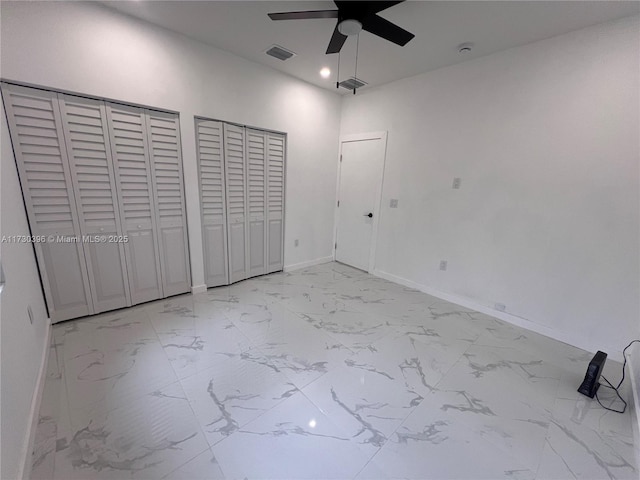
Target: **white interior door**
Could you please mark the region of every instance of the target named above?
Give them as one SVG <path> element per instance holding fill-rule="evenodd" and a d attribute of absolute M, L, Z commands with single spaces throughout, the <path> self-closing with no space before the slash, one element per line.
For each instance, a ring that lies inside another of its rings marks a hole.
<path fill-rule="evenodd" d="M 247 230 L 247 210 L 246 206 L 247 200 L 247 186 L 245 140 L 245 128 L 229 124 L 224 124 L 224 134 L 227 212 L 228 232 L 229 267 L 230 282 L 234 283 L 247 278 L 248 269 L 247 264 L 248 253 Z"/>
<path fill-rule="evenodd" d="M 362 135 L 353 139 L 344 139 L 341 144 L 341 151 L 338 205 L 338 217 L 336 237 L 336 260 L 369 272 L 373 267 L 373 234 L 376 227 L 379 210 L 386 140 L 386 134 Z"/>
<path fill-rule="evenodd" d="M 172 295 L 188 292 L 191 286 L 185 204 L 183 188 L 182 165 L 179 118 L 177 114 L 146 110 L 147 136 L 155 198 L 156 212 L 156 222 L 158 229 L 158 240 L 163 293 L 165 297 Z"/>
<path fill-rule="evenodd" d="M 205 282 L 208 288 L 228 284 L 227 257 L 227 225 L 225 201 L 224 159 L 223 138 L 223 127 L 221 122 L 202 119 L 196 119 L 197 152 L 199 171 L 200 200 L 201 204 L 205 275 Z"/>
<path fill-rule="evenodd" d="M 284 135 L 270 132 L 266 134 L 267 140 L 267 259 L 267 273 L 283 270 L 284 260 L 284 216 L 285 160 L 286 140 Z"/>
<path fill-rule="evenodd" d="M 246 128 L 247 144 L 248 216 L 248 241 L 249 245 L 248 272 L 248 277 L 266 274 L 266 230 L 265 226 L 266 182 L 265 172 L 266 168 L 266 132 Z"/>
<path fill-rule="evenodd" d="M 111 154 L 106 123 L 105 105 L 103 101 L 62 94 L 59 97 L 72 181 L 78 210 L 80 232 L 90 240 L 83 242 L 95 313 L 111 310 L 131 305 L 124 253 L 124 244 L 120 239 L 122 235 Z"/>
<path fill-rule="evenodd" d="M 84 249 L 82 241 L 73 241 L 81 235 L 63 133 L 57 93 L 2 83 L 2 92 L 31 231 L 32 236 L 45 237 L 47 241 L 34 243 L 51 320 L 55 322 L 94 313 L 93 303 L 88 278 Z"/>
<path fill-rule="evenodd" d="M 128 242 L 124 244 L 132 304 L 136 304 L 164 297 L 162 287 L 156 219 L 149 154 L 146 139 L 146 125 L 144 112 L 140 108 L 108 103 L 107 114 L 112 152 L 121 213 L 123 233 L 128 236 Z"/>

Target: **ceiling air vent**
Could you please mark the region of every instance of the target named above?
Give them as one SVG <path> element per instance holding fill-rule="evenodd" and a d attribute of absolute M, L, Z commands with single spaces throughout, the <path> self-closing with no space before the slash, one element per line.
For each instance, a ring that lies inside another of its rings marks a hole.
<path fill-rule="evenodd" d="M 349 90 L 351 90 L 363 87 L 364 86 L 368 84 L 362 80 L 355 77 L 352 77 L 348 79 L 339 83 L 340 86 Z"/>
<path fill-rule="evenodd" d="M 297 54 L 288 50 L 278 45 L 273 45 L 265 51 L 266 54 L 283 61 L 287 60 L 291 58 Z"/>

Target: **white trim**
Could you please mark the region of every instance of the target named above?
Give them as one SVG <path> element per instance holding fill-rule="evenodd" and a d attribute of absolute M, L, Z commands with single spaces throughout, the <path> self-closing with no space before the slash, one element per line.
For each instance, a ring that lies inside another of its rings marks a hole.
<path fill-rule="evenodd" d="M 334 261 L 333 256 L 326 256 L 328 257 L 323 257 L 309 261 L 297 263 L 298 264 L 285 265 L 283 269 L 284 272 L 288 272 L 321 264 L 328 263 Z"/>
<path fill-rule="evenodd" d="M 206 284 L 202 284 L 200 285 L 195 285 L 191 287 L 191 293 L 194 294 L 203 293 L 207 291 L 207 286 Z"/>
<path fill-rule="evenodd" d="M 379 277 L 423 292 L 446 301 L 472 309 L 534 332 L 585 350 L 589 352 L 595 352 L 604 348 L 609 352 L 608 356 L 615 361 L 622 362 L 622 353 L 614 347 L 598 344 L 594 344 L 578 336 L 574 333 L 570 334 L 565 332 L 550 328 L 525 318 L 513 314 L 500 311 L 469 298 L 441 291 L 428 286 L 419 284 L 410 280 L 379 270 L 374 270 L 372 274 Z"/>
<path fill-rule="evenodd" d="M 640 378 L 640 372 L 636 372 L 636 368 L 640 365 L 640 347 L 636 344 L 626 356 L 627 364 L 627 370 L 626 374 L 630 377 L 631 393 L 631 398 L 629 399 L 632 421 L 632 427 L 635 445 L 636 465 L 640 465 L 640 384 L 638 384 L 637 379 Z"/>
<path fill-rule="evenodd" d="M 375 270 L 375 264 L 379 225 L 380 214 L 382 210 L 382 196 L 386 163 L 388 134 L 386 130 L 373 132 L 343 135 L 340 138 L 337 178 L 336 183 L 336 197 L 334 205 L 334 224 L 333 247 L 332 252 L 333 260 L 336 260 L 336 248 L 339 217 L 339 209 L 338 204 L 340 192 L 341 171 L 342 163 L 342 151 L 344 143 L 368 140 L 381 140 L 383 144 L 383 155 L 380 175 L 374 208 L 369 259 L 368 264 L 368 273 L 373 273 Z"/>
<path fill-rule="evenodd" d="M 20 467 L 17 478 L 24 480 L 29 480 L 31 475 L 32 461 L 32 455 L 37 428 L 39 420 L 39 414 L 45 383 L 51 344 L 52 330 L 51 321 L 47 317 L 46 322 L 47 333 L 45 337 L 45 343 L 36 384 L 36 388 L 32 397 L 30 411 L 28 420 L 29 430 L 24 442 L 21 454 L 22 460 L 19 465 Z"/>

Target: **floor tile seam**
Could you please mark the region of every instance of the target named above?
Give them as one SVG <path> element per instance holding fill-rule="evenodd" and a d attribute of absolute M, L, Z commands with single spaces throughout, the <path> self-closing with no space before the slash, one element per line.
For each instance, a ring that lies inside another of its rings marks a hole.
<path fill-rule="evenodd" d="M 155 333 L 158 343 L 164 354 L 166 359 L 172 370 L 177 381 L 179 382 L 180 378 L 165 348 L 155 327 L 151 318 L 151 314 L 145 310 L 145 313 L 154 333 Z M 170 383 L 165 385 L 157 388 L 165 388 L 174 383 Z"/>
<path fill-rule="evenodd" d="M 315 330 L 322 333 L 328 337 L 342 346 L 351 353 L 350 356 L 354 356 L 359 352 L 357 351 L 347 345 L 338 338 L 336 337 L 330 332 L 322 328 L 315 327 L 314 325 L 309 325 Z M 376 342 L 375 341 L 370 343 L 372 344 Z M 305 320 L 304 317 L 303 320 Z"/>
<path fill-rule="evenodd" d="M 126 395 L 126 399 L 131 402 L 144 397 L 156 390 L 165 388 L 180 380 L 167 357 L 167 361 L 171 367 L 172 371 L 174 372 L 175 380 L 173 381 L 162 382 L 153 388 L 154 389 L 146 388 L 140 392 Z M 71 428 L 70 435 L 77 428 L 72 419 L 72 411 L 69 392 L 66 379 L 69 376 L 65 374 L 65 392 L 66 402 L 68 405 L 68 411 L 69 427 Z M 82 410 L 90 409 L 97 406 L 105 400 L 102 398 L 77 407 L 77 409 Z M 105 411 L 105 413 L 110 413 L 124 405 L 120 405 Z M 153 331 L 157 339 L 157 334 L 149 317 L 147 320 L 151 326 Z M 166 356 L 166 354 L 158 337 L 158 344 L 163 351 Z M 145 315 L 149 316 L 148 312 L 145 311 Z"/>
<path fill-rule="evenodd" d="M 454 363 L 434 386 L 437 390 L 439 386 L 445 378 L 451 371 L 454 367 L 460 363 L 464 356 L 472 347 L 476 346 L 475 343 L 469 346 L 460 356 L 456 362 Z M 544 404 L 537 403 L 535 406 L 543 411 L 539 413 L 545 417 L 550 420 L 551 414 L 547 415 L 543 413 L 547 409 Z M 549 407 L 554 410 L 557 398 L 554 397 L 554 405 Z M 516 372 L 516 376 L 517 375 L 525 380 L 527 379 L 523 377 Z M 535 387 L 534 384 L 530 386 Z M 535 409 L 533 406 L 530 408 Z"/>
<path fill-rule="evenodd" d="M 191 402 L 180 380 L 175 383 L 177 383 L 183 395 L 191 412 L 193 421 L 198 428 L 204 440 L 207 447 L 191 458 L 183 463 L 173 470 L 162 477 L 163 478 L 168 476 L 207 450 L 211 450 L 211 446 L 209 442 L 206 434 L 201 423 L 198 418 L 194 410 Z"/>
<path fill-rule="evenodd" d="M 303 325 L 307 326 L 312 329 L 315 334 L 316 331 L 321 333 L 340 344 L 348 350 L 353 354 L 357 353 L 350 348 L 339 340 L 334 337 L 328 332 L 321 328 L 318 328 L 314 326 L 309 324 L 307 320 L 302 315 L 326 315 L 324 314 L 307 314 L 291 310 L 285 303 L 281 303 L 281 307 L 288 311 L 290 313 L 294 315 L 304 322 Z"/>
<path fill-rule="evenodd" d="M 355 448 L 365 456 L 370 455 L 363 450 L 365 449 L 360 448 L 358 443 L 354 436 L 349 435 L 351 434 L 338 422 L 335 422 L 327 412 L 326 412 L 318 405 L 300 388 L 300 393 L 318 410 L 330 421 L 332 425 L 345 434 L 349 440 L 349 442 L 353 442 Z M 363 469 L 375 455 L 380 451 L 382 447 L 379 447 L 374 454 L 370 456 L 363 466 Z M 307 384 L 304 388 L 308 387 L 311 384 Z M 357 472 L 359 473 L 362 469 Z"/>
<path fill-rule="evenodd" d="M 473 342 L 460 356 L 457 361 L 453 364 L 447 372 L 433 388 L 437 388 L 442 382 L 445 378 L 448 373 L 454 368 L 454 366 L 461 362 L 464 355 L 467 351 L 475 345 Z M 542 448 L 538 455 L 538 468 L 541 461 L 542 456 L 544 449 L 544 443 Z M 551 421 L 547 425 L 545 435 L 545 443 L 547 440 L 551 424 Z M 494 445 L 502 450 L 503 448 L 499 445 L 490 439 L 484 439 L 488 441 Z M 513 455 L 509 455 L 516 460 L 521 461 L 520 457 L 516 457 Z M 462 422 L 467 428 L 471 429 L 469 425 L 462 421 Z"/>
<path fill-rule="evenodd" d="M 54 423 L 53 448 L 47 455 L 51 455 L 52 459 L 51 473 L 54 478 L 55 476 L 55 470 L 56 448 L 58 436 L 58 421 L 57 419 L 52 422 Z M 32 446 L 30 458 L 31 464 L 31 471 L 33 471 L 33 467 L 34 455 L 36 451 L 36 440 L 34 437 L 34 443 Z M 38 424 L 36 427 L 36 439 L 37 437 L 37 431 L 40 426 L 40 419 L 42 417 L 39 411 L 38 413 Z M 55 410 L 58 410 L 59 402 L 59 398 L 55 405 L 58 405 Z M 43 396 L 46 389 L 46 379 L 45 381 L 45 387 L 43 390 Z M 41 403 L 41 409 L 42 407 L 42 401 Z"/>
<path fill-rule="evenodd" d="M 556 397 L 554 400 L 554 404 L 550 416 L 550 423 L 556 424 L 559 423 L 566 425 L 567 421 L 572 419 L 568 417 L 560 416 L 556 413 L 559 401 L 567 401 L 574 402 L 578 401 L 574 398 L 570 398 Z M 598 437 L 600 437 L 605 434 L 600 431 L 600 428 L 596 428 L 586 425 L 580 423 L 576 425 L 594 432 Z M 615 432 L 617 438 L 623 438 L 631 441 L 632 446 L 636 446 L 633 441 L 634 439 L 633 432 L 629 435 L 618 433 L 620 432 Z M 606 410 L 599 408 L 596 410 L 601 410 L 606 414 Z"/>
<path fill-rule="evenodd" d="M 192 403 L 189 399 L 185 391 L 185 397 L 191 409 L 194 414 L 195 420 L 199 426 L 210 449 L 218 445 L 239 432 L 240 429 L 257 420 L 277 406 L 286 401 L 290 396 L 278 400 L 270 407 L 266 409 L 255 417 L 238 426 L 238 430 L 234 431 L 234 432 L 211 444 L 207 434 L 204 430 L 203 424 L 201 422 L 193 409 Z M 302 389 L 298 388 L 291 380 L 287 375 L 279 370 L 276 371 L 287 380 L 295 387 L 297 391 L 296 393 L 301 393 Z M 181 387 L 184 393 L 184 388 L 181 383 Z"/>
<path fill-rule="evenodd" d="M 190 462 L 200 455 L 207 451 L 207 450 L 211 450 L 211 447 L 210 447 L 207 442 L 208 447 L 203 450 L 175 468 L 161 477 L 160 476 L 161 480 L 165 479 Z"/>
<path fill-rule="evenodd" d="M 446 372 L 446 373 L 441 376 L 440 380 L 438 380 L 434 386 L 433 384 L 433 389 L 438 389 L 438 387 L 449 373 L 453 370 L 453 368 L 459 364 L 462 360 L 465 355 L 475 344 L 476 343 L 471 343 L 460 355 L 452 364 Z"/>
<path fill-rule="evenodd" d="M 69 400 L 69 394 L 66 380 L 67 376 L 65 371 L 62 376 L 64 392 L 59 393 L 59 395 L 64 395 L 64 402 L 62 402 L 60 398 L 58 400 L 58 410 L 66 409 L 66 417 L 68 421 L 69 432 L 64 432 L 71 436 L 74 434 L 74 428 L 71 421 L 71 406 Z M 57 478 L 56 474 L 57 456 L 58 452 L 57 447 L 57 443 L 61 432 L 59 430 L 59 421 L 56 421 L 56 446 L 53 453 L 54 456 L 53 461 L 53 479 Z M 59 412 L 58 419 L 61 419 L 62 412 Z M 71 441 L 71 438 L 68 438 L 67 443 Z M 63 407 L 60 403 L 64 403 Z"/>
<path fill-rule="evenodd" d="M 250 420 L 239 426 L 237 430 L 212 444 L 214 445 L 209 444 L 209 439 L 205 436 L 206 441 L 209 445 L 209 449 L 216 458 L 218 460 L 220 457 L 214 451 L 215 448 L 219 448 L 219 446 L 228 441 L 233 437 L 241 433 L 246 433 L 241 430 L 257 421 L 276 407 L 290 398 L 297 393 L 301 394 L 316 408 L 324 415 L 327 415 L 301 391 L 302 389 L 296 386 L 297 392 L 292 395 L 292 396 L 282 399 L 266 410 Z M 222 472 L 225 479 L 235 477 L 231 477 L 226 474 L 222 464 L 218 462 L 218 466 Z"/>
<path fill-rule="evenodd" d="M 409 410 L 407 413 L 398 424 L 399 425 L 388 434 L 390 435 L 385 435 L 385 441 L 369 459 L 363 467 L 354 478 L 356 478 L 368 464 L 374 460 L 374 459 L 382 450 L 390 442 L 392 442 L 392 438 L 395 433 L 404 425 L 408 418 L 423 402 L 427 400 L 427 397 L 422 397 L 419 403 Z M 305 393 L 305 395 L 316 407 L 322 411 L 319 406 L 317 406 Z M 363 451 L 362 448 L 358 450 Z"/>
<path fill-rule="evenodd" d="M 382 448 L 381 446 L 374 454 L 365 464 L 352 478 L 352 480 L 356 480 L 358 477 L 366 468 L 373 460 L 373 459 L 378 453 Z M 366 480 L 368 479 L 363 479 Z"/>
<path fill-rule="evenodd" d="M 458 419 L 442 409 L 438 409 L 452 424 L 459 425 L 465 429 L 466 431 L 478 436 L 484 441 L 490 444 L 495 449 L 511 459 L 522 467 L 534 473 L 534 469 L 527 466 L 527 462 L 520 456 L 516 455 L 505 446 L 500 444 L 491 438 L 476 432 L 472 426 L 462 419 Z M 544 443 L 538 455 L 538 465 L 539 465 L 544 448 Z M 405 424 L 406 419 L 394 432 L 394 433 Z M 545 441 L 546 441 L 550 424 L 547 428 L 547 432 L 545 435 Z M 425 398 L 422 403 L 429 399 Z"/>

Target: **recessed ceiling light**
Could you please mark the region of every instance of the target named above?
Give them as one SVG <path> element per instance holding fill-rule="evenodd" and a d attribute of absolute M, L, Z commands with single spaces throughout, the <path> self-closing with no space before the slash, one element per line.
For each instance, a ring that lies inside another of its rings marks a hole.
<path fill-rule="evenodd" d="M 463 53 L 462 54 L 471 52 L 472 48 L 474 45 L 475 44 L 468 42 L 467 42 L 460 44 L 457 48 L 459 53 Z"/>
<path fill-rule="evenodd" d="M 330 68 L 324 67 L 320 70 L 320 75 L 324 78 L 329 78 L 329 77 L 331 74 Z"/>

